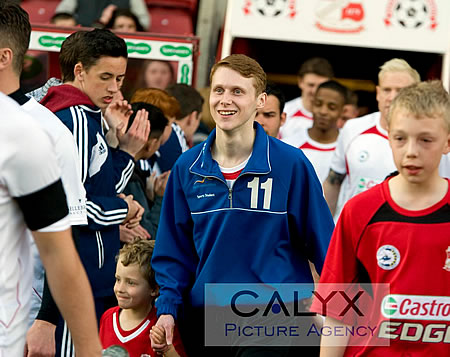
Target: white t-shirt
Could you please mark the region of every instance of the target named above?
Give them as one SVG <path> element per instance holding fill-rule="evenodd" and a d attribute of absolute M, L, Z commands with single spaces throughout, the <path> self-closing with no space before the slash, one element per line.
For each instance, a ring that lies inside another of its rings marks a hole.
<path fill-rule="evenodd" d="M 32 98 L 21 106 L 41 127 L 48 135 L 52 141 L 57 159 L 58 165 L 61 170 L 61 177 L 69 209 L 69 218 L 72 225 L 87 225 L 86 200 L 86 192 L 81 180 L 79 161 L 75 140 L 70 131 L 55 114 Z M 34 262 L 34 276 L 32 290 L 32 295 L 29 324 L 32 324 L 40 309 L 44 284 L 44 269 L 36 246 L 31 236 L 30 237 L 32 254 Z"/>
<path fill-rule="evenodd" d="M 232 168 L 226 168 L 219 165 L 219 167 L 225 179 L 227 184 L 230 189 L 233 187 L 234 183 L 239 176 L 240 174 L 247 164 L 251 156 L 251 153 L 250 155 L 246 160 Z"/>
<path fill-rule="evenodd" d="M 393 159 L 392 152 L 388 140 L 387 131 L 382 128 L 380 124 L 380 112 L 375 112 L 354 120 L 348 121 L 341 131 L 337 143 L 336 149 L 333 156 L 331 164 L 331 169 L 339 174 L 347 174 L 341 186 L 335 218 L 337 218 L 345 202 L 357 194 L 366 190 L 383 181 L 388 175 L 396 170 Z"/>
<path fill-rule="evenodd" d="M 336 147 L 337 141 L 325 144 L 315 141 L 309 136 L 308 129 L 300 128 L 291 133 L 292 134 L 281 141 L 283 141 L 302 150 L 305 155 L 312 164 L 320 181 L 322 184 L 328 176 L 332 158 L 333 157 L 333 153 Z"/>
<path fill-rule="evenodd" d="M 27 325 L 31 292 L 32 266 L 33 262 L 31 258 L 29 238 L 23 212 L 14 198 L 22 198 L 32 194 L 37 195 L 47 187 L 59 180 L 60 172 L 51 142 L 48 136 L 30 116 L 24 112 L 16 102 L 0 93 L 0 104 L 2 111 L 0 118 L 0 299 L 1 303 L 0 316 L 0 350 L 23 346 Z M 46 205 L 27 207 L 36 211 L 36 216 L 43 217 L 51 217 L 50 212 L 46 212 Z M 70 225 L 67 217 L 56 223 L 59 230 L 67 229 Z M 41 227 L 37 229 L 45 231 L 47 227 Z"/>
<path fill-rule="evenodd" d="M 286 102 L 284 110 L 286 114 L 286 120 L 284 124 L 280 129 L 280 134 L 281 140 L 291 135 L 292 131 L 296 130 L 300 128 L 311 128 L 313 121 L 312 113 L 306 109 L 302 100 L 302 96 Z"/>
<path fill-rule="evenodd" d="M 351 198 L 357 194 L 366 190 L 383 181 L 388 175 L 397 170 L 395 166 L 390 145 L 388 141 L 388 133 L 380 125 L 381 112 L 376 112 L 347 122 L 341 131 L 337 142 L 337 146 L 332 159 L 331 168 L 335 172 L 346 175 L 341 187 L 335 217 L 337 219 L 344 204 Z M 441 161 L 439 170 L 442 177 L 450 177 L 450 157 L 446 154 Z"/>
<path fill-rule="evenodd" d="M 68 203 L 71 225 L 87 225 L 86 202 L 86 192 L 80 178 L 81 176 L 80 172 L 79 159 L 75 140 L 69 129 L 64 125 L 58 117 L 48 109 L 39 103 L 32 97 L 29 101 L 22 105 L 23 109 L 33 117 L 50 137 L 57 157 L 58 164 L 61 170 L 61 176 Z"/>

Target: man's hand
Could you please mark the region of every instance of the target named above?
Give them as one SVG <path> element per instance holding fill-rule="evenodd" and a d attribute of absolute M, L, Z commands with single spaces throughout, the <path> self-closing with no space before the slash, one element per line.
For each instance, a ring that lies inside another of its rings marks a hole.
<path fill-rule="evenodd" d="M 167 183 L 170 174 L 170 170 L 163 173 L 155 178 L 154 187 L 155 196 L 156 195 L 162 197 L 163 197 Z"/>
<path fill-rule="evenodd" d="M 126 217 L 123 223 L 122 224 L 126 225 L 126 227 L 131 229 L 134 228 L 139 225 L 139 223 L 141 220 L 144 212 L 144 208 L 136 201 L 134 200 L 132 195 L 124 196 L 126 195 L 120 194 L 119 197 L 125 200 L 128 206 L 128 212 Z"/>
<path fill-rule="evenodd" d="M 148 119 L 148 112 L 142 109 L 137 112 L 133 122 L 129 129 L 126 133 L 122 133 L 122 131 L 117 131 L 117 135 L 119 142 L 119 148 L 124 151 L 136 158 L 136 155 L 142 148 L 147 142 L 149 137 L 150 131 L 150 122 Z"/>
<path fill-rule="evenodd" d="M 117 133 L 119 131 L 124 135 L 128 122 L 129 118 L 132 113 L 131 105 L 124 99 L 120 91 L 118 91 L 114 96 L 113 101 L 108 105 L 104 114 L 104 117 L 110 129 Z"/>
<path fill-rule="evenodd" d="M 120 233 L 120 241 L 124 243 L 130 243 L 134 241 L 134 239 L 138 238 L 143 239 L 151 239 L 151 236 L 145 228 L 140 225 L 134 228 L 130 229 L 123 225 L 119 225 Z"/>
<path fill-rule="evenodd" d="M 116 5 L 110 4 L 104 8 L 100 17 L 98 21 L 102 24 L 104 25 L 108 24 L 108 23 L 112 17 L 112 15 L 114 11 L 117 7 Z"/>
<path fill-rule="evenodd" d="M 156 326 L 164 331 L 163 335 L 165 335 L 165 343 L 157 343 L 162 341 L 158 338 L 156 332 L 152 330 L 150 334 L 151 343 L 152 347 L 156 352 L 163 353 L 167 351 L 170 345 L 172 345 L 173 339 L 173 333 L 175 325 L 174 319 L 172 315 L 161 315 L 158 319 Z"/>
<path fill-rule="evenodd" d="M 33 324 L 28 331 L 26 337 L 26 342 L 24 352 L 24 357 L 54 357 L 56 352 L 55 343 L 55 332 L 56 326 L 46 321 L 40 320 L 35 320 Z"/>

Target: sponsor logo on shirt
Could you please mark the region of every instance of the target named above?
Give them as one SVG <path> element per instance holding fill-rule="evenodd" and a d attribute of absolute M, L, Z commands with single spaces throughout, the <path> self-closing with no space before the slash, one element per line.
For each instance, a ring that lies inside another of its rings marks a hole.
<path fill-rule="evenodd" d="M 94 176 L 95 174 L 99 172 L 102 166 L 105 162 L 108 156 L 107 145 L 102 136 L 98 132 L 96 136 L 97 140 L 97 144 L 92 147 L 90 163 L 89 169 L 89 173 L 90 177 Z"/>
<path fill-rule="evenodd" d="M 364 162 L 368 160 L 369 159 L 369 155 L 368 151 L 364 150 L 360 152 L 359 151 L 358 158 L 360 162 Z"/>
<path fill-rule="evenodd" d="M 377 251 L 376 257 L 377 257 L 378 266 L 383 269 L 386 270 L 391 270 L 398 266 L 400 262 L 400 253 L 397 248 L 391 245 L 382 245 Z"/>
<path fill-rule="evenodd" d="M 447 256 L 445 262 L 443 269 L 449 272 L 450 272 L 450 246 L 449 246 L 446 251 Z"/>
<path fill-rule="evenodd" d="M 202 177 L 204 178 L 195 181 L 193 185 L 195 189 L 196 188 L 204 188 L 210 186 L 216 186 L 217 183 L 216 182 L 214 179 L 206 177 Z"/>
<path fill-rule="evenodd" d="M 213 193 L 207 193 L 203 194 L 198 194 L 197 197 L 198 199 L 207 198 L 215 197 L 215 194 Z"/>
<path fill-rule="evenodd" d="M 392 319 L 421 320 L 433 320 L 450 321 L 450 297 L 446 296 L 435 296 L 409 295 L 391 294 L 384 297 L 381 307 L 381 311 L 384 317 Z"/>

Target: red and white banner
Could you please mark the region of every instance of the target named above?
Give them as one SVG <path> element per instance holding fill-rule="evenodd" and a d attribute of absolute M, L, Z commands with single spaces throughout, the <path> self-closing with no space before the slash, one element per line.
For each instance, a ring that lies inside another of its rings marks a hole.
<path fill-rule="evenodd" d="M 265 39 L 299 42 L 306 42 L 339 45 L 390 49 L 437 53 L 445 53 L 450 45 L 450 0 L 228 0 L 227 21 L 226 33 L 232 38 L 237 37 Z"/>

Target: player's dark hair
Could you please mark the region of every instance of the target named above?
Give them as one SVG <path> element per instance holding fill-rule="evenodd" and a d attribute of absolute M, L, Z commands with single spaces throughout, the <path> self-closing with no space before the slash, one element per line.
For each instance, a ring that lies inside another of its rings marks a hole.
<path fill-rule="evenodd" d="M 124 8 L 118 8 L 113 11 L 111 18 L 105 26 L 105 28 L 109 29 L 113 29 L 115 24 L 116 19 L 121 16 L 130 18 L 134 21 L 136 29 L 136 31 L 142 32 L 144 29 L 137 17 L 131 10 Z"/>
<path fill-rule="evenodd" d="M 168 119 L 164 115 L 162 111 L 157 107 L 151 104 L 146 103 L 142 102 L 136 102 L 131 104 L 133 113 L 129 119 L 128 124 L 127 131 L 134 121 L 136 115 L 139 110 L 143 109 L 148 112 L 148 119 L 150 122 L 151 128 L 149 136 L 149 140 L 154 138 L 158 139 L 162 134 L 164 130 L 168 123 Z"/>
<path fill-rule="evenodd" d="M 72 19 L 76 21 L 76 20 L 73 14 L 66 12 L 58 12 L 60 13 L 56 13 L 51 17 L 50 22 L 52 24 L 59 20 L 67 20 Z"/>
<path fill-rule="evenodd" d="M 128 58 L 127 47 L 125 41 L 110 31 L 105 29 L 95 29 L 84 33 L 83 34 L 73 38 L 71 43 L 72 49 L 71 55 L 63 65 L 60 60 L 62 74 L 65 81 L 71 81 L 75 80 L 73 70 L 75 65 L 80 61 L 85 70 L 89 70 L 93 66 L 94 66 L 101 57 L 122 57 L 126 59 Z M 72 34 L 69 38 L 75 34 Z M 63 50 L 62 46 L 61 53 Z"/>
<path fill-rule="evenodd" d="M 315 57 L 307 60 L 302 64 L 299 70 L 297 76 L 302 77 L 307 74 L 313 74 L 324 77 L 330 78 L 334 78 L 334 72 L 332 67 L 328 60 L 324 58 L 320 57 Z"/>
<path fill-rule="evenodd" d="M 358 105 L 358 94 L 355 92 L 347 88 L 346 104 L 350 104 L 356 106 Z"/>
<path fill-rule="evenodd" d="M 275 83 L 271 81 L 268 81 L 266 87 L 265 91 L 268 96 L 273 95 L 278 99 L 279 103 L 280 110 L 280 114 L 283 113 L 284 108 L 285 104 L 285 97 L 279 86 Z"/>
<path fill-rule="evenodd" d="M 192 87 L 186 84 L 180 83 L 176 83 L 168 86 L 166 90 L 168 93 L 177 99 L 180 106 L 180 111 L 179 115 L 176 119 L 181 119 L 185 117 L 195 111 L 201 114 L 204 100 L 198 91 Z"/>
<path fill-rule="evenodd" d="M 22 72 L 24 57 L 29 45 L 31 30 L 31 26 L 29 21 L 29 17 L 26 11 L 21 8 L 18 4 L 8 0 L 6 1 L 0 1 L 0 48 L 10 48 L 13 53 L 12 68 L 18 76 Z"/>
<path fill-rule="evenodd" d="M 347 103 L 347 96 L 348 92 L 347 88 L 336 81 L 332 80 L 330 80 L 320 84 L 317 89 L 316 93 L 321 89 L 329 89 L 334 91 L 338 93 L 342 96 L 343 101 L 343 105 Z"/>
<path fill-rule="evenodd" d="M 78 62 L 78 58 L 79 48 L 82 44 L 81 37 L 85 35 L 88 31 L 78 31 L 73 33 L 64 40 L 62 44 L 61 49 L 59 56 L 59 61 L 61 73 L 62 78 L 63 82 L 72 81 L 74 80 L 74 67 Z"/>

